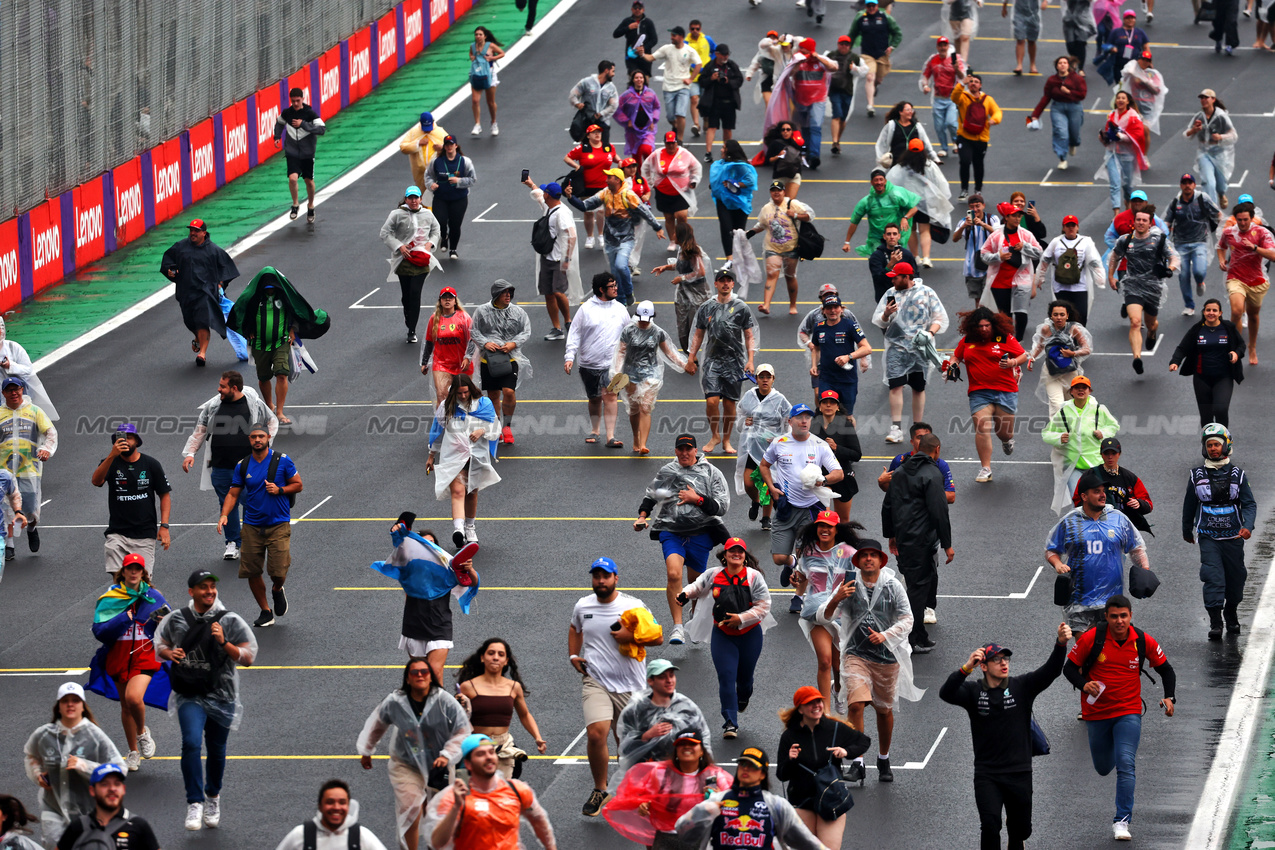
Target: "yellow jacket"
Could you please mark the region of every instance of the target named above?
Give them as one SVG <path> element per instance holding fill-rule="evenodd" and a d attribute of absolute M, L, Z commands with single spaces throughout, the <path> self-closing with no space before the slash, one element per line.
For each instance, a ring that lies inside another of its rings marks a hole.
<path fill-rule="evenodd" d="M 429 133 L 422 131 L 419 124 L 414 125 L 404 140 L 400 144 L 400 152 L 408 156 L 414 167 L 418 168 L 423 172 L 427 165 L 442 148 L 443 139 L 448 133 L 437 123 Z"/>
<path fill-rule="evenodd" d="M 617 646 L 623 655 L 642 661 L 646 658 L 645 644 L 659 644 L 663 640 L 662 627 L 655 621 L 651 612 L 645 608 L 635 608 L 624 612 L 619 619 L 620 623 L 634 634 L 633 643 L 622 643 Z"/>
<path fill-rule="evenodd" d="M 56 452 L 58 441 L 57 431 L 45 412 L 24 397 L 22 404 L 16 410 L 9 408 L 7 404 L 0 403 L 0 463 L 17 478 L 39 478 L 43 465 L 35 455 L 42 449 L 47 450 L 51 455 Z"/>
<path fill-rule="evenodd" d="M 1002 111 L 991 96 L 983 93 L 981 99 L 987 114 L 987 120 L 982 132 L 977 135 L 968 134 L 964 129 L 965 117 L 969 107 L 977 99 L 966 90 L 963 84 L 957 84 L 951 94 L 951 99 L 957 106 L 959 115 L 958 128 L 958 136 L 977 141 L 988 142 L 990 135 L 990 127 L 1002 122 Z"/>

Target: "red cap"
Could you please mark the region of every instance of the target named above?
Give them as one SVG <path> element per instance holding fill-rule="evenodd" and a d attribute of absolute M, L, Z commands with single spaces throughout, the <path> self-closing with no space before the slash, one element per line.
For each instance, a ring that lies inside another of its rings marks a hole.
<path fill-rule="evenodd" d="M 729 550 L 733 548 L 741 548 L 747 551 L 747 544 L 742 538 L 736 537 L 731 537 L 725 542 L 724 547 L 725 550 Z"/>
<path fill-rule="evenodd" d="M 901 262 L 894 265 L 892 269 L 886 273 L 886 277 L 893 277 L 901 275 L 914 275 L 915 271 L 910 263 Z"/>
<path fill-rule="evenodd" d="M 603 127 L 597 124 L 591 124 L 586 128 L 586 133 L 601 132 L 603 131 Z"/>
<path fill-rule="evenodd" d="M 126 567 L 135 564 L 145 568 L 145 561 L 143 555 L 132 553 L 125 556 L 122 561 L 122 567 Z"/>
<path fill-rule="evenodd" d="M 842 35 L 837 38 L 838 43 L 853 43 L 853 39 L 847 35 Z"/>
<path fill-rule="evenodd" d="M 205 223 L 202 219 L 194 219 L 188 225 L 189 229 L 194 229 L 203 231 L 207 230 Z"/>
<path fill-rule="evenodd" d="M 939 36 L 937 39 L 936 44 L 941 45 L 946 44 L 950 44 L 950 40 L 945 36 Z"/>
<path fill-rule="evenodd" d="M 829 389 L 824 391 L 820 394 L 820 401 L 827 399 L 830 399 L 839 402 L 839 394 L 834 390 Z"/>
<path fill-rule="evenodd" d="M 913 138 L 908 143 L 907 149 L 910 151 L 923 151 L 925 146 L 923 141 L 919 138 Z"/>
<path fill-rule="evenodd" d="M 1008 202 L 1002 202 L 997 204 L 997 212 L 1003 217 L 1013 214 L 1021 214 L 1022 210 L 1013 204 Z"/>
<path fill-rule="evenodd" d="M 800 44 L 800 49 L 808 54 L 814 52 L 817 46 L 815 40 L 810 38 L 804 38 Z"/>
<path fill-rule="evenodd" d="M 619 164 L 621 168 L 626 168 L 631 166 L 635 166 L 638 164 L 637 160 L 633 157 L 625 157 Z"/>
<path fill-rule="evenodd" d="M 837 526 L 840 522 L 839 515 L 834 511 L 826 510 L 818 513 L 818 514 L 813 524 L 821 524 Z"/>
<path fill-rule="evenodd" d="M 1062 221 L 1063 226 L 1070 224 L 1074 224 L 1078 225 L 1080 223 L 1078 217 L 1074 215 L 1066 215 Z"/>
<path fill-rule="evenodd" d="M 1144 49 L 1141 54 L 1140 58 L 1150 61 L 1152 60 L 1152 52 L 1148 49 Z"/>
<path fill-rule="evenodd" d="M 672 141 L 677 141 L 677 134 L 674 130 L 670 130 L 665 133 L 664 139 L 666 143 Z"/>
<path fill-rule="evenodd" d="M 772 30 L 766 33 L 766 37 L 771 38 L 778 38 L 780 34 L 776 31 Z"/>
<path fill-rule="evenodd" d="M 441 289 L 439 293 L 440 298 L 444 295 L 450 295 L 454 297 L 459 297 L 457 292 L 452 286 L 448 286 Z"/>
<path fill-rule="evenodd" d="M 793 703 L 794 707 L 798 707 L 814 701 L 823 699 L 823 695 L 817 688 L 810 686 L 804 686 L 797 689 L 793 696 Z"/>

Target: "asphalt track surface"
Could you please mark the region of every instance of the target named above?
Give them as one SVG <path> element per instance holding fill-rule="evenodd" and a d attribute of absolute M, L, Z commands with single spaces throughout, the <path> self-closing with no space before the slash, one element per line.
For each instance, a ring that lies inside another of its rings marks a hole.
<path fill-rule="evenodd" d="M 403 328 L 377 231 L 409 177 L 397 158 L 322 205 L 312 231 L 300 220 L 238 258 L 242 286 L 263 264 L 277 265 L 333 316 L 333 331 L 312 346 L 321 371 L 293 385 L 288 409 L 299 425 L 277 443 L 295 459 L 306 488 L 297 501 L 289 614 L 260 634 L 259 666 L 242 674 L 247 718 L 231 739 L 221 830 L 185 833 L 177 724 L 154 710 L 149 716 L 161 756 L 130 778 L 128 806 L 150 819 L 164 846 L 271 847 L 295 824 L 311 816 L 317 784 L 333 775 L 351 781 L 367 825 L 389 844 L 394 814 L 383 759 L 360 771 L 353 746 L 366 715 L 399 682 L 401 591 L 365 565 L 388 554 L 390 520 L 409 508 L 444 533 L 448 511 L 424 473 L 429 390 Z M 504 635 L 516 652 L 551 758 L 533 759 L 526 773 L 554 821 L 560 847 L 628 847 L 603 821 L 578 814 L 591 786 L 583 748 L 578 678 L 566 662 L 566 629 L 572 605 L 587 589 L 587 564 L 603 553 L 619 561 L 621 582 L 666 619 L 660 549 L 628 526 L 644 487 L 671 452 L 671 432 L 703 411 L 696 381 L 670 374 L 647 459 L 632 459 L 622 417 L 623 452 L 585 444 L 580 380 L 561 371 L 561 345 L 540 340 L 549 325 L 534 298 L 529 232 L 536 209 L 516 182 L 522 167 L 542 182 L 565 172 L 567 89 L 603 57 L 622 58 L 610 34 L 621 7 L 586 3 L 574 8 L 505 73 L 499 95 L 502 137 L 470 140 L 468 108 L 440 117 L 476 163 L 481 181 L 472 194 L 461 252 L 428 286 L 455 285 L 467 305 L 481 302 L 496 277 L 512 280 L 532 318 L 534 377 L 520 390 L 518 441 L 498 466 L 504 481 L 479 496 L 482 590 L 473 616 L 457 616 L 453 665 L 487 636 Z M 871 772 L 850 816 L 845 847 L 910 848 L 975 845 L 978 825 L 971 788 L 972 760 L 965 715 L 937 699 L 937 687 L 974 647 L 990 639 L 1013 648 L 1016 671 L 1044 662 L 1059 618 L 1042 565 L 1043 539 L 1051 526 L 1049 454 L 1035 433 L 1020 433 L 1013 458 L 994 458 L 995 483 L 977 487 L 964 386 L 932 386 L 926 416 L 939 430 L 956 477 L 955 562 L 941 569 L 938 649 L 914 664 L 926 698 L 900 708 L 891 755 L 897 781 L 882 787 Z M 104 434 L 76 434 L 79 417 L 191 417 L 235 358 L 217 341 L 207 370 L 192 368 L 187 334 L 171 301 L 150 311 L 43 373 L 62 413 L 60 451 L 46 467 L 43 549 L 7 564 L 0 605 L 1 787 L 35 803 L 18 755 L 30 730 L 47 720 L 57 684 L 84 668 L 96 647 L 89 630 L 94 600 L 103 588 L 101 539 L 106 504 L 87 479 L 109 444 Z M 1092 310 L 1098 353 L 1087 366 L 1099 399 L 1124 420 L 1125 465 L 1140 473 L 1156 503 L 1150 557 L 1164 584 L 1154 600 L 1136 605 L 1135 622 L 1161 640 L 1178 673 L 1179 711 L 1169 720 L 1154 708 L 1160 690 L 1148 685 L 1133 830 L 1140 847 L 1181 847 L 1209 767 L 1246 640 L 1206 643 L 1195 550 L 1177 532 L 1185 472 L 1200 456 L 1189 381 L 1167 374 L 1168 354 L 1186 326 L 1175 290 L 1162 316 L 1163 341 L 1140 379 L 1129 368 L 1125 330 L 1110 292 Z M 1194 142 L 1180 138 L 1199 86 L 1212 86 L 1231 109 L 1241 134 L 1235 180 L 1264 200 L 1270 102 L 1264 56 L 1217 57 L 1182 8 L 1163 4 L 1151 38 L 1183 45 L 1155 49 L 1172 92 L 1146 180 L 1152 199 L 1163 206 L 1193 162 Z M 1024 132 L 1021 118 L 1039 96 L 1044 77 L 1014 79 L 1009 24 L 987 6 L 972 62 L 1008 115 L 993 134 L 986 194 L 995 202 L 1019 187 L 1037 202 L 1053 235 L 1067 212 L 1081 216 L 1083 231 L 1098 240 L 1110 218 L 1105 185 L 1083 185 L 1101 160 L 1091 113 L 1074 170 L 1041 184 L 1053 162 L 1047 135 Z M 1075 693 L 1061 678 L 1035 706 L 1054 753 L 1035 762 L 1034 847 L 1095 846 L 1109 841 L 1115 777 L 1098 778 L 1091 766 Z M 221 572 L 223 601 L 252 620 L 251 596 L 220 556 L 214 499 L 178 468 L 188 426 L 159 422 L 146 428 L 144 451 L 162 460 L 173 482 L 173 547 L 158 557 L 157 586 L 173 600 L 184 600 L 183 579 L 196 566 Z M 777 628 L 767 634 L 755 695 L 736 742 L 713 741 L 720 761 L 753 744 L 773 752 L 781 729 L 775 715 L 797 687 L 814 682 L 814 661 L 782 594 L 776 593 Z M 677 4 L 653 0 L 648 11 L 661 30 L 695 15 L 745 63 L 766 28 L 814 33 L 825 48 L 850 24 L 851 4 L 836 1 L 822 31 L 786 2 Z M 1265 365 L 1251 369 L 1232 406 L 1237 462 L 1248 469 L 1263 519 L 1248 550 L 1250 578 L 1246 623 L 1271 558 L 1267 523 L 1275 470 L 1260 450 L 1271 384 Z M 854 202 L 864 193 L 880 119 L 866 119 L 859 99 L 841 159 L 830 157 L 800 192 L 834 247 Z M 880 495 L 872 482 L 892 448 L 883 442 L 887 398 L 878 367 L 862 381 L 858 409 L 865 452 L 853 515 L 878 535 Z M 919 97 L 914 81 L 938 31 L 936 5 L 903 1 L 894 6 L 906 35 L 878 102 Z M 796 320 L 779 311 L 760 322 L 762 358 L 777 365 L 779 391 L 808 401 L 804 354 L 794 349 Z M 801 301 L 811 304 L 818 284 L 834 280 L 866 323 L 871 290 L 865 262 L 838 254 L 801 267 Z M 706 646 L 659 649 L 682 666 L 680 688 L 716 717 L 716 681 Z M 926 277 L 952 311 L 968 308 L 955 247 L 935 248 L 936 266 Z M 659 303 L 658 323 L 674 326 L 665 281 L 646 273 L 636 292 Z M 727 522 L 764 555 L 768 542 L 737 499 Z M 739 136 L 755 150 L 761 111 L 746 97 Z M 706 184 L 700 191 L 702 242 L 716 248 L 716 228 Z M 116 707 L 93 698 L 104 728 L 122 742 Z M 1043 416 L 1032 377 L 1024 383 L 1020 414 Z M 585 277 L 606 267 L 600 250 L 584 254 Z M 1045 12 L 1045 40 L 1060 37 L 1057 8 Z M 1041 44 L 1041 69 L 1063 48 L 1056 41 Z M 649 238 L 642 267 L 654 266 L 660 245 Z M 1101 79 L 1090 72 L 1092 108 Z M 1223 290 L 1214 266 L 1209 293 Z"/>

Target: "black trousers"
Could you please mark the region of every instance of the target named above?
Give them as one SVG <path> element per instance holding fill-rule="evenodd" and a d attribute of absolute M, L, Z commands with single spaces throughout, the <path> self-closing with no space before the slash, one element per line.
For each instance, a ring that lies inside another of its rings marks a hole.
<path fill-rule="evenodd" d="M 527 15 L 525 29 L 529 30 L 535 25 L 538 0 L 515 0 L 516 7 L 520 10 L 525 6 L 527 10 Z"/>
<path fill-rule="evenodd" d="M 1087 40 L 1081 40 L 1079 41 L 1067 41 L 1066 45 L 1069 55 L 1075 56 L 1078 60 L 1077 68 L 1083 71 L 1085 65 L 1085 61 L 1087 48 Z"/>
<path fill-rule="evenodd" d="M 1239 0 L 1218 0 L 1215 4 L 1215 16 L 1212 30 L 1208 36 L 1216 42 L 1225 41 L 1226 45 L 1234 48 L 1240 45 L 1237 24 L 1239 9 Z"/>
<path fill-rule="evenodd" d="M 735 229 L 748 230 L 748 214 L 741 210 L 736 210 L 725 207 L 720 201 L 715 201 L 721 241 L 724 254 L 728 256 L 733 255 L 733 239 L 732 234 Z"/>
<path fill-rule="evenodd" d="M 419 275 L 409 276 L 399 275 L 403 310 L 405 323 L 409 332 L 415 332 L 421 310 L 421 297 L 424 283 L 428 275 Z"/>
<path fill-rule="evenodd" d="M 1075 311 L 1076 316 L 1075 321 L 1087 327 L 1088 311 L 1088 293 L 1083 291 L 1076 291 L 1058 290 L 1053 293 L 1056 299 L 1069 303 Z"/>
<path fill-rule="evenodd" d="M 914 645 L 920 642 L 926 642 L 929 638 L 924 622 L 924 611 L 930 600 L 932 590 L 937 584 L 938 550 L 933 547 L 899 545 L 898 568 L 905 582 L 909 604 L 913 612 L 914 624 L 908 640 Z"/>
<path fill-rule="evenodd" d="M 449 200 L 439 198 L 436 193 L 431 208 L 440 226 L 440 237 L 438 250 L 442 251 L 445 247 L 449 250 L 455 250 L 459 242 L 464 217 L 468 204 L 468 195 L 457 199 Z"/>
<path fill-rule="evenodd" d="M 1193 386 L 1202 427 L 1213 421 L 1229 428 L 1229 407 L 1234 387 L 1234 380 L 1228 375 L 1222 376 L 1206 377 L 1196 373 L 1193 377 Z"/>
<path fill-rule="evenodd" d="M 971 163 L 973 165 L 974 185 L 974 190 L 981 193 L 983 188 L 984 168 L 984 159 L 988 146 L 988 142 L 958 137 L 959 165 L 959 172 L 962 192 L 968 190 Z"/>
<path fill-rule="evenodd" d="M 1009 850 L 1021 850 L 1026 839 L 1031 836 L 1032 775 L 1030 770 L 1018 773 L 989 775 L 976 773 L 974 777 L 974 794 L 980 822 L 980 850 L 1001 850 L 1000 834 L 1002 823 L 1002 809 L 1004 810 Z"/>

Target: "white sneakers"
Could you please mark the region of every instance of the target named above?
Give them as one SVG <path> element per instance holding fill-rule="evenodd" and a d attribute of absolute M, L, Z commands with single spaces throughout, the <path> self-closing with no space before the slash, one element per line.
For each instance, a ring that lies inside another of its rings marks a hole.
<path fill-rule="evenodd" d="M 886 443 L 901 443 L 903 440 L 903 433 L 901 429 L 898 425 L 892 425 L 888 433 L 885 438 Z"/>
<path fill-rule="evenodd" d="M 1195 316 L 1195 309 L 1192 307 L 1187 307 L 1183 309 L 1182 314 L 1184 316 Z"/>
<path fill-rule="evenodd" d="M 138 747 L 140 754 L 143 759 L 150 759 L 155 755 L 156 749 L 155 743 L 149 731 L 149 727 L 145 727 L 138 737 Z"/>
<path fill-rule="evenodd" d="M 130 772 L 138 771 L 140 767 L 141 757 L 139 752 L 135 750 L 129 752 L 125 758 L 126 769 Z"/>
<path fill-rule="evenodd" d="M 975 482 L 978 483 L 988 483 L 992 481 L 992 472 L 990 467 L 980 467 L 980 470 L 976 477 Z"/>
<path fill-rule="evenodd" d="M 228 541 L 223 556 L 223 560 L 239 560 L 239 544 Z"/>
<path fill-rule="evenodd" d="M 685 630 L 683 624 L 674 624 L 668 643 L 671 645 L 683 645 L 685 642 Z"/>
<path fill-rule="evenodd" d="M 219 796 L 206 798 L 203 808 L 203 825 L 209 828 L 218 828 L 220 821 L 220 804 Z"/>
<path fill-rule="evenodd" d="M 1067 160 L 1062 158 L 1061 157 L 1056 169 L 1063 171 L 1068 170 L 1069 166 Z"/>
<path fill-rule="evenodd" d="M 480 123 L 476 123 L 471 131 L 471 136 L 481 136 L 482 130 Z"/>
<path fill-rule="evenodd" d="M 924 611 L 924 624 L 929 625 L 937 624 L 937 618 L 935 610 L 933 608 L 927 607 Z"/>
<path fill-rule="evenodd" d="M 499 136 L 499 128 L 497 123 L 493 122 L 491 129 L 491 135 L 494 137 Z"/>
<path fill-rule="evenodd" d="M 1129 827 L 1129 822 L 1126 820 L 1121 820 L 1113 823 L 1113 836 L 1114 840 L 1128 841 L 1132 838 Z"/>
<path fill-rule="evenodd" d="M 589 236 L 586 238 L 585 247 L 587 249 L 595 249 L 595 239 L 593 236 Z"/>
<path fill-rule="evenodd" d="M 185 822 L 185 829 L 192 831 L 197 831 L 201 829 L 203 824 L 204 804 L 197 802 L 188 804 Z"/>
<path fill-rule="evenodd" d="M 465 524 L 463 533 L 466 543 L 477 543 L 478 541 L 476 531 L 476 527 L 472 524 Z"/>

